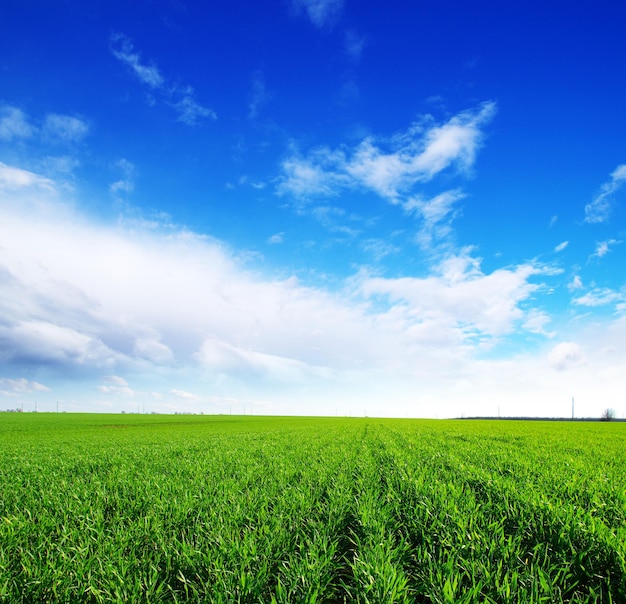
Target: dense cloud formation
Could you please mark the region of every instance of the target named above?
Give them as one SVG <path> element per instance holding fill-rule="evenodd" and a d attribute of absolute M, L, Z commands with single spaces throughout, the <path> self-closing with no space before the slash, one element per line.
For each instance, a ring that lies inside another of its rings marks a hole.
<path fill-rule="evenodd" d="M 511 333 L 540 333 L 549 318 L 529 304 L 540 287 L 559 271 L 537 261 L 485 273 L 471 247 L 447 256 L 425 277 L 384 278 L 360 272 L 348 279 L 341 290 L 333 293 L 300 283 L 297 278 L 267 279 L 247 269 L 223 243 L 180 228 L 94 223 L 66 203 L 58 185 L 45 177 L 7 165 L 0 166 L 2 192 L 1 311 L 0 340 L 4 365 L 22 371 L 45 367 L 50 375 L 108 375 L 97 389 L 103 395 L 136 395 L 125 375 L 159 374 L 201 376 L 213 384 L 245 384 L 260 391 L 269 386 L 296 391 L 311 383 L 339 392 L 349 383 L 373 379 L 405 384 L 415 379 L 416 388 L 454 376 L 451 390 L 462 375 L 470 391 L 499 365 L 479 359 Z M 561 372 L 582 365 L 584 355 L 579 345 L 571 342 L 555 346 L 545 364 Z M 40 383 L 8 380 L 3 391 L 45 389 Z M 164 395 L 192 403 L 202 398 L 184 389 L 170 388 Z M 580 296 L 576 304 L 593 304 Z"/>
<path fill-rule="evenodd" d="M 401 2 L 391 10 L 381 4 L 332 0 L 296 0 L 268 5 L 232 0 L 216 8 L 209 3 L 114 3 L 105 10 L 35 0 L 36 8 L 12 2 L 0 19 L 3 95 L 0 99 L 0 408 L 43 410 L 243 412 L 420 416 L 495 415 L 568 415 L 572 395 L 581 414 L 596 415 L 609 406 L 624 416 L 626 283 L 623 277 L 626 122 L 622 121 L 624 80 L 613 76 L 623 67 L 614 49 L 623 42 L 618 2 L 595 11 L 569 11 L 567 27 L 553 28 L 563 17 L 557 5 L 529 6 L 522 12 Z"/>

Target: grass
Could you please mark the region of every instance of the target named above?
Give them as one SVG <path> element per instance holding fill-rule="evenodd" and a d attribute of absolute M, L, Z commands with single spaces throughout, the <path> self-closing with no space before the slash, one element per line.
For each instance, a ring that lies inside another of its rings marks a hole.
<path fill-rule="evenodd" d="M 281 418 L 210 416 L 0 414 L 0 600 L 4 602 L 257 602 L 261 603 L 416 602 L 626 602 L 626 424 L 594 423 L 394 420 L 355 418 Z"/>

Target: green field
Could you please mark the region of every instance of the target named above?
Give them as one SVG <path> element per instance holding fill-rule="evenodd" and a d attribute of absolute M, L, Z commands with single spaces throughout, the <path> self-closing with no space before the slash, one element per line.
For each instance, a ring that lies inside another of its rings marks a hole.
<path fill-rule="evenodd" d="M 4 413 L 0 415 L 0 602 L 374 602 L 626 602 L 626 423 L 386 420 L 361 418 L 275 418 L 218 416 L 85 415 Z"/>

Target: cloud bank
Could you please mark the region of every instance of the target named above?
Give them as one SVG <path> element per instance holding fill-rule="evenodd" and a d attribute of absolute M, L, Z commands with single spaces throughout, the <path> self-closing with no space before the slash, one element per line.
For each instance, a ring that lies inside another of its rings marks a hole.
<path fill-rule="evenodd" d="M 95 223 L 73 210 L 56 183 L 35 173 L 2 164 L 0 170 L 2 209 L 0 264 L 0 344 L 3 366 L 30 372 L 44 367 L 52 375 L 119 376 L 117 381 L 110 378 L 98 388 L 102 394 L 129 394 L 128 375 L 173 375 L 187 372 L 215 384 L 243 383 L 260 388 L 271 385 L 299 390 L 310 383 L 349 384 L 355 375 L 391 371 L 407 377 L 447 375 L 472 356 L 477 342 L 484 348 L 523 324 L 529 315 L 523 307 L 538 286 L 531 281 L 545 274 L 543 267 L 531 263 L 485 273 L 469 248 L 443 261 L 430 277 L 389 279 L 358 273 L 348 280 L 341 291 L 333 293 L 301 284 L 296 278 L 267 278 L 248 270 L 222 242 L 181 228 Z"/>
<path fill-rule="evenodd" d="M 473 248 L 463 248 L 442 258 L 425 277 L 385 278 L 360 269 L 335 292 L 306 285 L 294 277 L 278 278 L 251 270 L 224 243 L 181 227 L 127 222 L 104 224 L 80 214 L 62 186 L 50 179 L 18 167 L 0 164 L 0 346 L 3 376 L 2 394 L 36 392 L 43 394 L 60 380 L 91 380 L 101 405 L 125 402 L 137 406 L 148 400 L 166 410 L 184 406 L 204 409 L 208 400 L 219 411 L 227 402 L 264 412 L 349 413 L 367 403 L 369 413 L 435 415 L 457 415 L 470 400 L 483 409 L 508 387 L 519 388 L 519 393 L 507 397 L 512 409 L 529 390 L 555 396 L 571 378 L 571 368 L 598 371 L 582 344 L 573 340 L 536 355 L 505 360 L 489 360 L 492 350 L 522 338 L 549 338 L 550 316 L 534 303 L 536 295 L 556 273 L 555 268 L 533 261 L 485 272 Z M 577 307 L 619 302 L 611 292 L 593 291 L 574 300 Z M 622 338 L 618 321 L 611 342 Z M 621 367 L 621 357 L 616 357 L 614 367 Z"/>

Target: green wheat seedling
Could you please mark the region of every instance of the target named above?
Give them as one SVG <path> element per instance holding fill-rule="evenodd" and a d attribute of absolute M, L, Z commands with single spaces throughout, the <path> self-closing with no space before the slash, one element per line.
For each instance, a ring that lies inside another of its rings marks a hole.
<path fill-rule="evenodd" d="M 273 418 L 217 416 L 137 416 L 49 414 L 1 414 L 0 429 L 0 602 L 131 602 L 298 603 L 619 602 L 626 602 L 626 424 L 598 423 L 430 421 L 332 418 Z"/>

